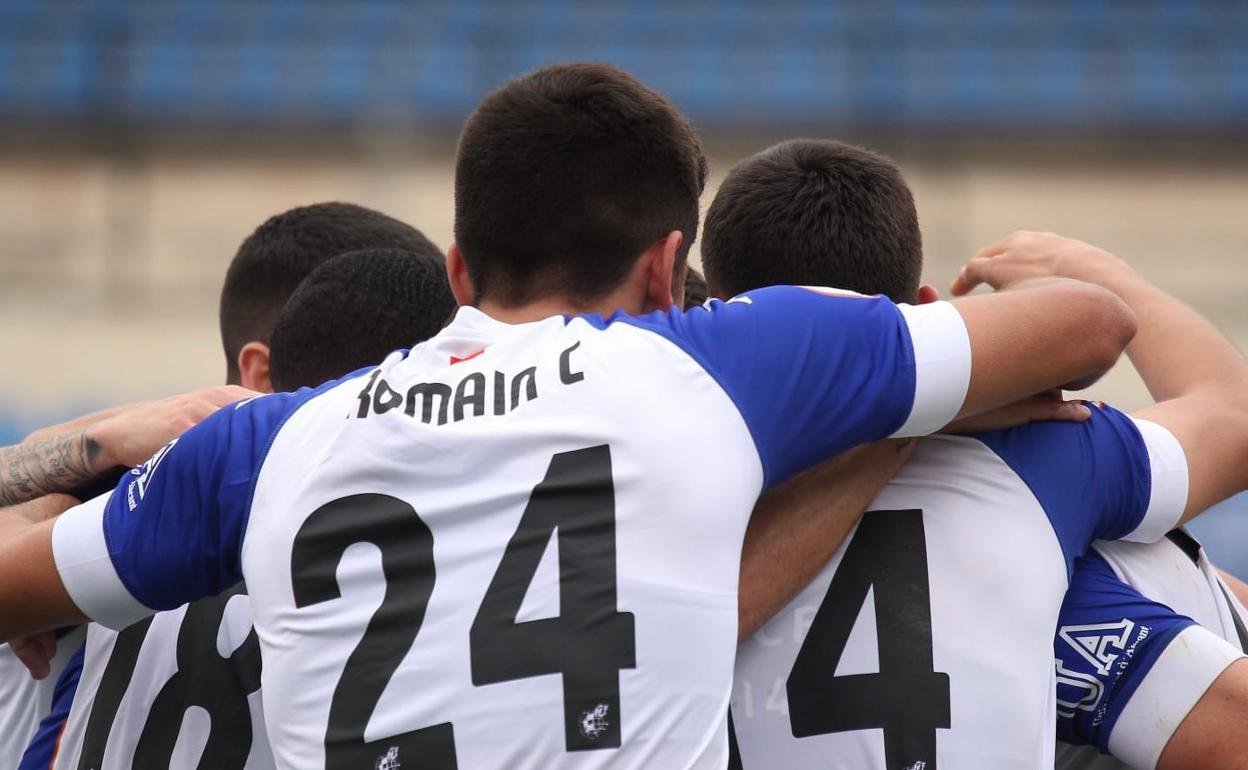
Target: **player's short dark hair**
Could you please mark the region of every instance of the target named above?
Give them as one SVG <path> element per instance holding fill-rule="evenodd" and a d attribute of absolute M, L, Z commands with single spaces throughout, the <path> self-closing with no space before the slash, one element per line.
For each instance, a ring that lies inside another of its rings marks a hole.
<path fill-rule="evenodd" d="M 684 309 L 687 310 L 705 303 L 708 297 L 708 290 L 706 281 L 703 275 L 693 267 L 689 267 L 686 274 L 684 288 Z"/>
<path fill-rule="evenodd" d="M 698 137 L 688 122 L 667 99 L 611 64 L 575 63 L 547 66 L 513 80 L 486 96 L 467 120 L 459 142 L 455 183 L 455 236 L 476 294 L 513 307 L 538 297 L 562 294 L 580 300 L 596 299 L 620 285 L 642 252 L 675 229 L 684 234 L 678 267 L 697 235 L 699 198 L 707 177 L 707 165 Z"/>
<path fill-rule="evenodd" d="M 768 285 L 785 284 L 832 286 L 868 294 L 882 294 L 898 302 L 915 302 L 922 269 L 922 243 L 913 196 L 898 167 L 890 159 L 868 150 L 835 141 L 800 139 L 780 143 L 740 163 L 726 177 L 707 213 L 702 251 L 703 268 L 712 292 L 726 297 Z"/>
<path fill-rule="evenodd" d="M 221 293 L 219 317 L 222 341 L 227 363 L 228 383 L 239 382 L 238 353 L 251 340 L 268 343 L 278 314 L 298 285 L 322 262 L 348 251 L 377 248 L 397 248 L 424 254 L 441 255 L 440 251 L 416 228 L 379 212 L 350 203 L 328 202 L 295 208 L 271 217 L 244 240 L 229 267 Z"/>
<path fill-rule="evenodd" d="M 270 375 L 275 391 L 287 391 L 328 381 L 381 361 L 391 351 L 413 346 L 437 334 L 457 307 L 447 279 L 445 261 L 440 255 L 392 249 L 375 249 L 344 253 L 321 264 L 301 283 L 279 315 L 271 339 Z"/>

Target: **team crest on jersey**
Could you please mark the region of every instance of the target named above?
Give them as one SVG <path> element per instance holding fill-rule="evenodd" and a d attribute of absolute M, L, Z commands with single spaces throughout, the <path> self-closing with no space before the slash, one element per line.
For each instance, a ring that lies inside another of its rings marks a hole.
<path fill-rule="evenodd" d="M 130 471 L 131 475 L 138 477 L 127 486 L 127 501 L 129 509 L 133 511 L 142 499 L 149 483 L 151 476 L 179 439 L 177 437 L 158 451 L 143 465 Z"/>
<path fill-rule="evenodd" d="M 607 732 L 609 725 L 608 717 L 609 707 L 605 704 L 599 704 L 593 709 L 582 713 L 580 718 L 579 727 L 580 731 L 585 738 L 593 740 L 598 738 Z"/>
<path fill-rule="evenodd" d="M 401 766 L 398 757 L 399 751 L 399 747 L 391 746 L 385 755 L 379 757 L 375 765 L 375 770 L 400 770 Z"/>
<path fill-rule="evenodd" d="M 1059 631 L 1059 637 L 1087 661 L 1094 666 L 1099 674 L 1107 675 L 1114 663 L 1127 648 L 1128 639 L 1136 624 L 1126 618 L 1114 623 L 1063 626 Z"/>

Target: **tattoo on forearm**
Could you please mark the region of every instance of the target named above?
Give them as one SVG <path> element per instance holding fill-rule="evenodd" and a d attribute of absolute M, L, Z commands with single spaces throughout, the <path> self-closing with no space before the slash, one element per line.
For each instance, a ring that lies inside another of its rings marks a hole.
<path fill-rule="evenodd" d="M 54 492 L 67 492 L 95 478 L 107 469 L 99 468 L 100 445 L 82 430 L 0 449 L 0 504 L 5 506 L 25 502 Z"/>

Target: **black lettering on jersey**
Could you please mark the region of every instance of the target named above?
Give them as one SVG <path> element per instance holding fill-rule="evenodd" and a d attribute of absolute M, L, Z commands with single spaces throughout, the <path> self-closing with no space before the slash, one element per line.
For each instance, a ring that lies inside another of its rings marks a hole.
<path fill-rule="evenodd" d="M 560 379 L 563 384 L 567 385 L 577 383 L 585 378 L 583 371 L 573 372 L 571 369 L 571 354 L 581 345 L 579 340 L 562 352 L 560 356 Z"/>
<path fill-rule="evenodd" d="M 528 383 L 524 390 L 526 401 L 534 400 L 537 396 L 536 384 L 535 380 L 536 372 L 536 367 L 529 367 L 516 375 L 511 384 L 511 410 L 516 409 L 519 404 L 520 395 L 522 386 Z"/>
<path fill-rule="evenodd" d="M 77 770 L 94 770 L 103 766 L 106 747 L 117 712 L 133 676 L 138 656 L 152 621 L 150 617 L 123 630 L 117 635 L 94 698 L 91 704 Z"/>
<path fill-rule="evenodd" d="M 326 768 L 375 768 L 390 752 L 402 764 L 409 760 L 422 770 L 455 770 L 457 764 L 452 723 L 445 722 L 366 742 L 365 731 L 384 690 L 418 635 L 436 579 L 431 530 L 409 504 L 390 495 L 367 493 L 341 498 L 322 505 L 305 520 L 295 537 L 291 561 L 292 587 L 296 608 L 303 608 L 342 598 L 336 575 L 342 556 L 353 543 L 369 542 L 380 550 L 386 590 L 361 639 L 348 658 L 332 696 L 325 739 Z"/>
<path fill-rule="evenodd" d="M 449 420 L 456 422 L 489 414 L 501 416 L 538 397 L 537 379 L 538 367 L 534 365 L 523 369 L 513 376 L 494 370 L 492 378 L 481 372 L 470 372 L 453 386 L 443 382 L 423 382 L 414 384 L 402 395 L 376 370 L 358 395 L 359 406 L 356 416 L 360 420 L 373 414 L 382 415 L 404 405 L 404 414 L 425 424 L 445 425 Z M 584 371 L 572 371 L 571 354 L 580 346 L 578 341 L 561 352 L 559 359 L 560 384 L 571 385 L 585 380 Z"/>
<path fill-rule="evenodd" d="M 356 418 L 363 418 L 367 416 L 371 402 L 371 390 L 381 374 L 381 370 L 377 368 L 370 376 L 365 386 L 360 392 L 357 397 L 360 403 Z"/>
<path fill-rule="evenodd" d="M 394 409 L 398 408 L 403 405 L 403 396 L 397 392 L 382 378 L 377 384 L 374 391 L 373 402 L 373 410 L 378 414 L 383 414 Z"/>
<path fill-rule="evenodd" d="M 454 406 L 454 419 L 457 423 L 465 418 L 465 405 L 472 405 L 472 416 L 479 416 L 485 413 L 485 405 L 484 401 L 486 386 L 486 380 L 484 375 L 478 372 L 469 375 L 462 380 L 457 387 Z"/>
<path fill-rule="evenodd" d="M 421 398 L 422 406 L 420 420 L 427 425 L 432 421 L 434 399 L 439 399 L 437 425 L 444 425 L 447 421 L 448 403 L 451 397 L 451 388 L 447 385 L 440 383 L 418 383 L 410 388 L 407 393 L 405 413 L 410 417 L 415 417 L 416 399 Z"/>
<path fill-rule="evenodd" d="M 786 682 L 792 733 L 797 738 L 844 731 L 883 728 L 887 770 L 917 768 L 936 770 L 936 730 L 951 727 L 950 680 L 947 673 L 934 671 L 930 594 L 922 510 L 871 511 L 864 515 L 836 571 Z M 863 605 L 873 588 L 879 665 L 879 673 L 837 676 L 836 670 Z"/>
<path fill-rule="evenodd" d="M 615 502 L 609 446 L 602 445 L 553 455 L 544 479 L 536 486 L 485 595 L 470 631 L 472 684 L 480 686 L 557 673 L 563 681 L 565 742 L 568 752 L 619 748 L 622 740 L 619 671 L 636 667 L 634 615 L 617 609 Z M 551 538 L 558 536 L 560 616 L 520 622 L 516 618 Z"/>
<path fill-rule="evenodd" d="M 178 670 L 164 685 L 153 702 L 136 748 L 133 766 L 137 768 L 169 768 L 186 711 L 192 707 L 202 708 L 210 718 L 210 734 L 197 765 L 204 770 L 243 770 L 252 747 L 252 718 L 248 696 L 260 689 L 260 649 L 257 635 L 253 627 L 241 645 L 227 657 L 222 657 L 216 644 L 230 598 L 245 593 L 240 585 L 224 594 L 189 604 L 179 632 L 176 650 Z"/>

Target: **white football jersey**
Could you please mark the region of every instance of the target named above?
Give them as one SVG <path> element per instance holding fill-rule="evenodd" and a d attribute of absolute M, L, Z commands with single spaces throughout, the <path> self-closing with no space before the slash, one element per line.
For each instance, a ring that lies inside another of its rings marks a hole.
<path fill-rule="evenodd" d="M 1248 651 L 1248 612 L 1221 579 L 1200 544 L 1182 529 L 1155 543 L 1098 542 L 1093 546 L 1117 579 L 1179 616 L 1179 621 L 1195 622 L 1199 627 L 1186 629 L 1181 645 L 1167 640 L 1160 654 L 1133 657 L 1131 670 L 1122 672 L 1131 680 L 1120 685 L 1128 694 L 1113 705 L 1115 721 L 1086 727 L 1096 734 L 1084 737 L 1114 755 L 1101 753 L 1095 746 L 1059 743 L 1057 767 L 1067 770 L 1118 770 L 1130 767 L 1152 768 L 1182 720 L 1228 664 Z M 1115 621 L 1121 616 L 1139 624 L 1126 600 L 1125 607 L 1098 620 Z M 1110 686 L 1101 686 L 1097 700 L 1109 701 L 1114 694 Z M 1150 627 L 1175 623 L 1153 614 Z M 1058 724 L 1082 734 L 1085 724 Z"/>
<path fill-rule="evenodd" d="M 28 755 L 29 766 L 62 770 L 127 770 L 134 767 L 168 768 L 172 770 L 270 770 L 275 767 L 264 730 L 260 690 L 260 648 L 251 623 L 248 596 L 239 589 L 150 617 L 118 632 L 94 623 L 89 625 L 81 670 L 75 683 L 63 683 L 63 696 L 72 700 L 67 713 L 62 715 L 58 742 L 38 749 L 45 754 L 38 762 Z"/>
<path fill-rule="evenodd" d="M 378 368 L 312 391 L 263 397 L 221 411 L 184 435 L 120 485 L 106 505 L 84 505 L 60 517 L 53 533 L 57 563 L 70 594 L 91 617 L 112 625 L 204 595 L 245 577 L 263 656 L 263 693 L 268 732 L 279 766 L 297 768 L 723 768 L 727 760 L 726 722 L 737 631 L 737 583 L 744 527 L 760 490 L 852 445 L 889 436 L 929 433 L 958 412 L 969 380 L 969 341 L 957 310 L 945 303 L 901 308 L 884 299 L 775 286 L 685 313 L 564 317 L 511 326 L 464 307 L 445 331 L 409 352 L 392 355 Z"/>
<path fill-rule="evenodd" d="M 82 632 L 77 631 L 58 639 L 56 654 L 52 662 L 50 674 L 42 680 L 34 680 L 27 669 L 14 654 L 8 644 L 0 645 L 0 767 L 16 768 L 42 719 L 50 711 L 55 686 L 61 672 L 82 643 Z"/>
<path fill-rule="evenodd" d="M 1161 537 L 1183 512 L 1188 478 L 1181 448 L 1169 432 L 1104 407 L 1083 424 L 1039 423 L 974 437 L 938 436 L 922 439 L 908 463 L 882 491 L 824 570 L 788 605 L 739 648 L 731 711 L 743 770 L 835 768 L 862 770 L 1009 770 L 1053 767 L 1055 706 L 1053 634 L 1074 559 L 1098 536 L 1150 540 Z"/>

